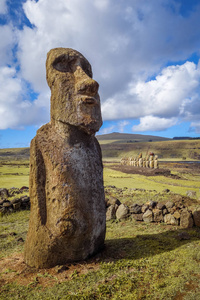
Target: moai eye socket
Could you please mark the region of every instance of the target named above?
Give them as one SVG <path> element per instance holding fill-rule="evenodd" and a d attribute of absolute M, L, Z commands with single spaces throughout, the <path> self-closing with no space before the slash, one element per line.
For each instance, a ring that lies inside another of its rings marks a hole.
<path fill-rule="evenodd" d="M 81 66 L 83 70 L 88 76 L 92 78 L 93 76 L 92 72 L 91 67 L 88 62 L 84 59 L 82 59 L 81 62 Z"/>
<path fill-rule="evenodd" d="M 70 67 L 69 59 L 67 55 L 63 54 L 56 58 L 52 64 L 53 68 L 61 72 L 72 72 L 71 68 Z"/>

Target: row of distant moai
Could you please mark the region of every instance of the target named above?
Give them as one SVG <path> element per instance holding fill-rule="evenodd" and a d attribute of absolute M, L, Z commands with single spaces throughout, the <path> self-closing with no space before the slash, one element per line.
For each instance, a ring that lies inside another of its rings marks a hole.
<path fill-rule="evenodd" d="M 134 167 L 139 167 L 155 169 L 159 168 L 158 157 L 157 155 L 153 155 L 155 154 L 151 152 L 144 158 L 142 157 L 142 153 L 141 153 L 136 157 L 123 157 L 121 160 L 121 165 L 133 166 Z"/>

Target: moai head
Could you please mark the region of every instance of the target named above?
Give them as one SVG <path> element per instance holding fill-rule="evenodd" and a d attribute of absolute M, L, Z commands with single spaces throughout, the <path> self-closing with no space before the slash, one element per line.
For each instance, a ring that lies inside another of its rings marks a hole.
<path fill-rule="evenodd" d="M 102 124 L 102 121 L 100 105 L 100 100 L 98 92 L 99 85 L 96 81 L 92 79 L 92 71 L 91 66 L 84 56 L 75 50 L 67 48 L 56 48 L 49 51 L 47 55 L 46 68 L 46 74 L 47 82 L 51 90 L 51 119 L 77 127 L 82 130 L 91 135 L 98 131 Z"/>

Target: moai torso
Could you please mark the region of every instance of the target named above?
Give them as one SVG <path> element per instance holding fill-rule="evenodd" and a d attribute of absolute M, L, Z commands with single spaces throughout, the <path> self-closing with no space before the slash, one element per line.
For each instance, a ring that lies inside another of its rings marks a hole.
<path fill-rule="evenodd" d="M 97 95 L 98 86 L 95 92 L 93 84 L 93 91 L 94 95 L 90 95 L 89 85 L 94 83 L 90 77 L 85 76 L 85 81 L 87 80 L 87 90 L 81 100 L 80 105 L 84 105 L 80 113 L 77 106 L 77 102 L 75 103 L 76 107 L 72 112 L 74 115 L 74 124 L 67 124 L 67 121 L 58 121 L 59 111 L 52 112 L 51 122 L 45 125 L 38 130 L 36 137 L 32 140 L 30 150 L 30 188 L 31 210 L 28 234 L 25 245 L 25 262 L 32 267 L 41 268 L 46 268 L 61 264 L 74 261 L 83 260 L 97 252 L 103 247 L 105 236 L 105 203 L 103 181 L 103 172 L 101 152 L 100 146 L 93 133 L 101 126 L 101 119 L 99 116 L 99 101 Z M 53 55 L 52 63 L 64 53 L 66 60 L 69 59 L 71 53 L 79 57 L 79 53 L 73 50 L 59 48 L 57 54 L 57 49 L 53 49 Z M 67 62 L 63 59 L 58 68 L 66 67 L 64 72 L 68 72 L 66 66 Z M 84 98 L 86 93 L 88 103 L 83 102 Z M 76 112 L 80 115 L 76 119 Z M 95 120 L 95 112 L 97 115 Z M 80 118 L 80 124 L 78 124 Z"/>
<path fill-rule="evenodd" d="M 139 158 L 139 167 L 143 167 L 143 158 L 141 158 L 143 157 Z"/>
<path fill-rule="evenodd" d="M 154 164 L 153 155 L 150 155 L 149 162 L 149 166 L 151 169 L 154 168 Z"/>
<path fill-rule="evenodd" d="M 159 168 L 158 160 L 158 156 L 156 155 L 155 154 L 154 161 L 154 167 L 155 169 Z"/>

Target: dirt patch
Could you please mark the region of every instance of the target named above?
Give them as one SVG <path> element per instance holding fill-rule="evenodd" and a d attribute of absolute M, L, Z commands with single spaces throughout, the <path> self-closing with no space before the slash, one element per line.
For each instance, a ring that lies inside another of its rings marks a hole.
<path fill-rule="evenodd" d="M 120 171 L 124 173 L 131 174 L 137 174 L 147 176 L 161 176 L 161 175 L 165 176 L 169 176 L 171 175 L 171 171 L 168 169 L 161 168 L 157 169 L 143 168 L 131 166 L 117 165 L 111 165 L 110 168 L 114 170 Z"/>
<path fill-rule="evenodd" d="M 40 285 L 44 287 L 51 286 L 57 283 L 60 283 L 71 279 L 75 276 L 85 274 L 89 272 L 98 270 L 99 266 L 99 258 L 98 256 L 91 259 L 86 262 L 84 261 L 77 263 L 63 265 L 48 269 L 43 269 L 39 270 L 34 268 L 30 268 L 25 264 L 22 253 L 15 253 L 9 257 L 5 257 L 0 260 L 0 287 L 8 283 L 15 282 L 21 285 Z"/>

